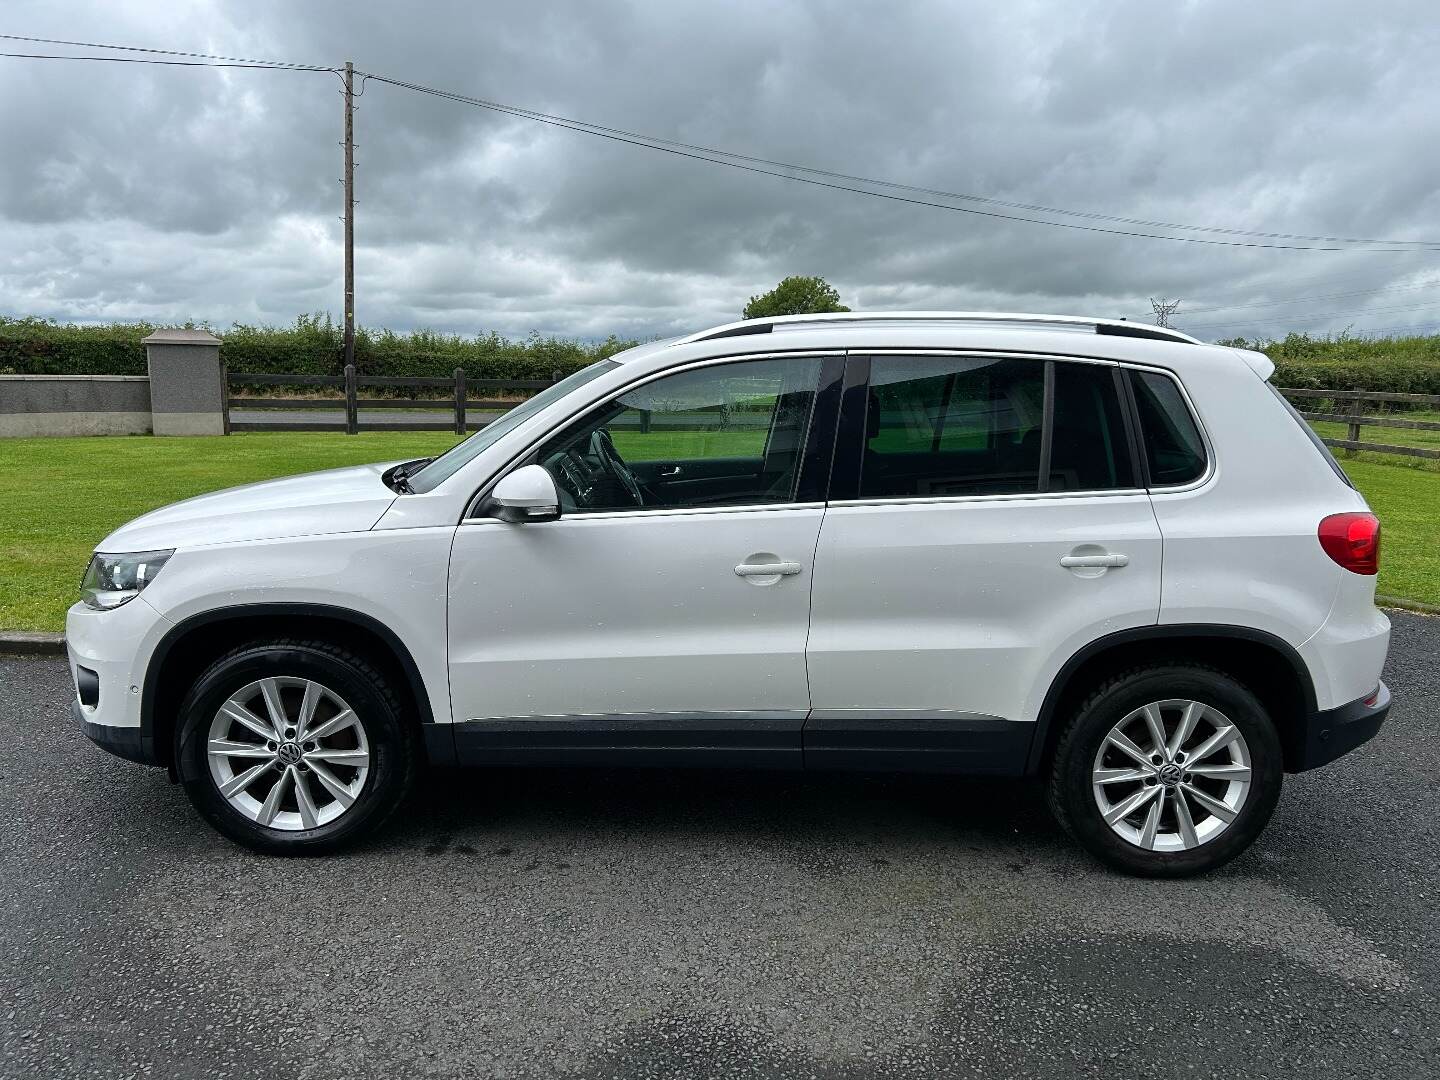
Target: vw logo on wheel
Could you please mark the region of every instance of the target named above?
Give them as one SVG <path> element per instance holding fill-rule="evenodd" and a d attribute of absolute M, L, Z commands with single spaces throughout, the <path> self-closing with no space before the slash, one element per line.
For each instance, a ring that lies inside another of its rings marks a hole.
<path fill-rule="evenodd" d="M 295 765 L 300 763 L 302 759 L 302 752 L 300 746 L 291 740 L 281 744 L 277 752 L 278 759 L 285 765 Z"/>
<path fill-rule="evenodd" d="M 1173 763 L 1169 763 L 1160 768 L 1158 772 L 1158 776 L 1161 783 L 1167 786 L 1173 786 L 1179 783 L 1182 779 L 1183 771 L 1179 766 Z"/>

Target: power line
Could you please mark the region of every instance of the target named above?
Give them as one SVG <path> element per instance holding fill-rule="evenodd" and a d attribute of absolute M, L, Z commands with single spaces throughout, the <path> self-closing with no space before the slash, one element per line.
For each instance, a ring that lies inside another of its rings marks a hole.
<path fill-rule="evenodd" d="M 195 60 L 168 60 L 131 57 L 43 54 L 0 52 L 0 57 L 9 58 L 92 61 L 167 66 L 300 71 L 329 72 L 338 69 L 317 67 L 302 67 L 285 64 L 272 64 L 253 62 L 218 62 Z"/>
<path fill-rule="evenodd" d="M 139 52 L 171 56 L 232 62 L 276 68 L 294 68 L 304 70 L 333 71 L 339 68 L 325 66 L 200 53 L 175 50 L 46 38 L 6 34 L 0 34 L 0 40 L 8 40 L 116 51 Z M 69 59 L 79 57 L 55 57 Z"/>
<path fill-rule="evenodd" d="M 1337 299 L 1397 291 L 1410 291 L 1440 287 L 1440 281 L 1408 285 L 1399 285 L 1343 292 L 1293 297 L 1289 298 L 1230 305 L 1216 305 L 1208 307 L 1190 309 L 1189 314 L 1217 312 L 1283 305 L 1293 303 Z"/>
<path fill-rule="evenodd" d="M 1430 330 L 1440 330 L 1440 322 L 1396 326 L 1359 328 L 1348 327 L 1340 333 L 1348 336 L 1353 335 L 1372 334 L 1401 335 L 1412 334 L 1416 336 L 1431 336 L 1419 332 Z M 1272 337 L 1249 339 L 1253 341 L 1277 340 Z"/>
<path fill-rule="evenodd" d="M 1148 227 L 1207 232 L 1272 239 L 1291 239 L 1343 244 L 1407 246 L 1440 251 L 1440 240 L 1381 240 L 1245 230 L 1225 227 L 1182 224 L 1003 200 L 972 193 L 959 193 L 860 176 L 737 153 L 653 136 L 446 91 L 441 91 L 377 75 L 369 74 L 379 81 L 535 120 L 552 122 L 595 133 L 606 133 L 652 144 L 677 148 L 729 159 L 932 196 L 985 203 L 1005 207 Z M 1064 225 L 1057 222 L 1042 222 L 1046 224 Z"/>
<path fill-rule="evenodd" d="M 1278 319 L 1302 321 L 1345 317 L 1355 315 L 1367 315 L 1383 313 L 1430 309 L 1436 307 L 1434 302 L 1376 309 L 1361 309 L 1343 312 L 1315 312 L 1296 315 L 1276 315 Z M 1186 324 L 1191 329 L 1209 329 L 1251 325 L 1255 323 L 1256 319 L 1241 319 L 1214 323 Z"/>
<path fill-rule="evenodd" d="M 1440 322 L 1435 323 L 1417 324 L 1407 326 L 1403 325 L 1387 327 L 1377 327 L 1353 329 L 1347 328 L 1346 333 L 1363 334 L 1393 334 L 1425 330 L 1433 330 L 1440 329 Z"/>
<path fill-rule="evenodd" d="M 846 191 L 905 204 L 917 205 L 983 217 L 1097 233 L 1207 245 L 1257 249 L 1331 251 L 1363 251 L 1404 254 L 1417 250 L 1440 250 L 1440 241 L 1396 241 L 1392 243 L 1423 246 L 1419 248 L 1371 248 L 1269 243 L 1176 236 L 1053 221 L 953 205 L 794 174 L 800 172 L 826 175 L 879 187 L 897 188 L 922 193 L 928 191 L 886 181 L 830 172 L 661 139 L 447 91 L 373 73 L 361 72 L 363 78 L 448 100 L 557 127 L 677 156 L 824 188 Z M 1315 237 L 1333 244 L 1384 244 L 1392 242 Z M 962 199 L 984 198 L 940 191 L 939 197 Z M 1283 238 L 1283 234 L 1252 234 L 1230 229 L 1233 234 Z M 772 168 L 758 167 L 760 163 L 776 166 Z"/>
<path fill-rule="evenodd" d="M 679 156 L 825 188 L 979 216 L 1112 235 L 1254 249 L 1340 251 L 1366 251 L 1393 254 L 1440 249 L 1440 240 L 1386 240 L 1262 231 L 1168 222 L 1004 200 L 972 193 L 958 193 L 812 167 L 671 140 L 461 94 L 362 71 L 363 78 L 513 116 Z M 125 62 L 180 66 L 237 67 L 339 72 L 338 67 L 252 59 L 184 51 L 17 35 L 0 34 L 0 39 L 182 57 L 189 60 L 164 61 L 133 58 L 21 53 L 0 53 L 4 57 L 15 58 Z M 868 189 L 877 187 L 927 196 L 1126 225 L 1270 240 L 1310 241 L 1306 244 L 1270 243 L 1177 236 L 1048 220 L 962 207 Z M 823 176 L 840 183 L 812 179 Z"/>

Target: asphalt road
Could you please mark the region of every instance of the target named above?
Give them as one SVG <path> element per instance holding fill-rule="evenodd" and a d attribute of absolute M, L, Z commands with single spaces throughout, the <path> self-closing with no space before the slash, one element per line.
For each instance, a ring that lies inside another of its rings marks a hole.
<path fill-rule="evenodd" d="M 110 759 L 69 727 L 67 675 L 58 661 L 0 661 L 0 1075 L 18 1077 L 427 1077 L 431 1076 L 694 1077 L 1428 1077 L 1440 1074 L 1440 662 L 1440 619 L 1399 614 L 1388 672 L 1397 706 L 1377 740 L 1325 770 L 1289 779 L 1276 819 L 1250 853 L 1218 874 L 1180 884 L 1131 880 L 1100 869 L 1062 838 L 1029 788 L 928 779 L 715 774 L 478 773 L 432 780 L 398 821 L 367 847 L 338 859 L 282 860 L 254 856 L 212 835 L 161 773 Z"/>

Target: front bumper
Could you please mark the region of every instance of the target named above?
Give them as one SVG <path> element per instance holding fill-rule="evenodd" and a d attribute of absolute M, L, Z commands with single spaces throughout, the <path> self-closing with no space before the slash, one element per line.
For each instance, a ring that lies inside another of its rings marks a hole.
<path fill-rule="evenodd" d="M 1377 734 L 1390 709 L 1392 695 L 1383 680 L 1370 695 L 1334 709 L 1318 711 L 1311 715 L 1303 725 L 1287 756 L 1286 772 L 1302 772 L 1323 766 L 1363 744 Z"/>
<path fill-rule="evenodd" d="M 157 763 L 150 728 L 141 721 L 142 689 L 146 664 L 170 623 L 141 596 L 115 609 L 99 612 L 77 603 L 68 613 L 65 636 L 69 665 L 76 692 L 71 711 L 81 730 L 97 744 L 125 759 L 152 764 Z"/>
<path fill-rule="evenodd" d="M 116 756 L 136 763 L 153 766 L 159 764 L 154 752 L 153 740 L 139 728 L 122 728 L 93 723 L 86 717 L 84 709 L 77 698 L 71 705 L 73 719 L 85 735 L 98 746 Z"/>

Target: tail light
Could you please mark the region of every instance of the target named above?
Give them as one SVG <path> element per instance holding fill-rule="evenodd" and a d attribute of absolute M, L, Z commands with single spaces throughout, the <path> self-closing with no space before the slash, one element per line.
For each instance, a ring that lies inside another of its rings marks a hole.
<path fill-rule="evenodd" d="M 1333 514 L 1324 518 L 1318 526 L 1318 537 L 1321 547 L 1332 560 L 1345 569 L 1360 575 L 1374 575 L 1378 573 L 1380 544 L 1380 523 L 1373 513 L 1352 513 Z"/>

